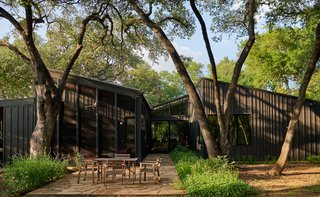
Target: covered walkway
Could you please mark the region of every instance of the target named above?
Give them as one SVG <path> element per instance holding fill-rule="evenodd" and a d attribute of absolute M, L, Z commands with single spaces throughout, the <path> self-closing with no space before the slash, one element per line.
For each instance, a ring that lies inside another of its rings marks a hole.
<path fill-rule="evenodd" d="M 173 163 L 168 154 L 149 154 L 146 159 L 148 160 L 152 160 L 159 156 L 163 157 L 160 169 L 160 174 L 161 178 L 160 183 L 155 184 L 153 177 L 151 173 L 147 173 L 147 181 L 143 181 L 139 185 L 139 171 L 137 171 L 137 180 L 133 185 L 132 181 L 127 178 L 124 185 L 121 184 L 121 177 L 116 177 L 114 183 L 109 179 L 105 187 L 103 183 L 93 184 L 92 181 L 91 174 L 89 173 L 86 181 L 80 180 L 80 184 L 77 184 L 77 173 L 70 174 L 65 177 L 27 194 L 26 196 L 88 196 L 92 195 L 97 196 L 185 196 L 185 192 L 183 190 L 175 189 L 173 183 L 178 175 Z"/>

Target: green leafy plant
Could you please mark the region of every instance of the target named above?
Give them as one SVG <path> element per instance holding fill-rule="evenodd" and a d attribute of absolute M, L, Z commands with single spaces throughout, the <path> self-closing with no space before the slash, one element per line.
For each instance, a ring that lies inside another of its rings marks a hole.
<path fill-rule="evenodd" d="M 188 195 L 195 196 L 247 196 L 256 193 L 255 189 L 254 189 L 246 183 L 238 179 L 238 173 L 234 167 L 234 162 L 230 162 L 226 156 L 220 156 L 216 158 L 204 160 L 205 159 L 200 159 L 192 152 L 188 150 L 181 151 L 176 150 L 172 152 L 171 151 L 170 155 L 175 164 L 180 180 L 179 185 L 182 185 L 186 191 Z"/>
<path fill-rule="evenodd" d="M 5 165 L 4 170 L 4 183 L 6 186 L 6 190 L 5 192 L 9 195 L 21 195 L 40 187 L 56 179 L 61 177 L 66 174 L 67 164 L 68 164 L 67 160 L 61 160 L 57 157 L 52 159 L 50 156 L 41 156 L 35 157 L 17 156 L 12 159 L 12 164 Z"/>
<path fill-rule="evenodd" d="M 308 162 L 314 164 L 320 164 L 320 155 L 310 155 L 312 156 L 308 156 L 307 159 Z"/>

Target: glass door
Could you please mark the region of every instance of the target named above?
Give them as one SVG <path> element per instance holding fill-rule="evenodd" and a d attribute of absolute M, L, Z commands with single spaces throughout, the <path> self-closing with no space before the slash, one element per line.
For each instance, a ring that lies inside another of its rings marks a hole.
<path fill-rule="evenodd" d="M 126 153 L 131 154 L 135 154 L 135 117 L 127 117 L 125 118 L 126 134 Z"/>
<path fill-rule="evenodd" d="M 178 121 L 176 122 L 170 122 L 170 133 L 169 150 L 171 151 L 179 145 L 183 146 L 187 145 L 186 139 L 186 135 L 185 135 L 188 129 L 187 123 L 186 122 Z"/>
<path fill-rule="evenodd" d="M 169 127 L 169 123 L 166 121 L 156 121 L 151 124 L 152 129 L 152 136 L 153 142 L 152 140 L 153 147 L 152 151 L 155 152 L 168 152 L 169 150 L 169 132 L 170 128 Z"/>

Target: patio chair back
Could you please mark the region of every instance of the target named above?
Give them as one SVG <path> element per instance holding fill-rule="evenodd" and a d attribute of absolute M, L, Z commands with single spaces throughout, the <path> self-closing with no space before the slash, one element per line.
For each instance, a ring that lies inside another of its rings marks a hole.
<path fill-rule="evenodd" d="M 146 181 L 146 172 L 150 172 L 154 175 L 153 176 L 155 183 L 161 182 L 160 181 L 160 169 L 162 158 L 160 157 L 156 157 L 158 158 L 154 161 L 147 160 L 142 162 L 140 162 L 140 176 L 139 183 L 141 183 L 142 173 L 144 173 L 144 181 Z"/>
<path fill-rule="evenodd" d="M 125 160 L 121 161 L 122 160 L 117 161 L 108 161 L 104 163 L 104 182 L 106 186 L 106 180 L 109 175 L 111 175 L 113 182 L 117 174 L 121 175 L 121 180 L 123 185 L 124 181 L 124 177 L 126 176 L 125 169 L 126 171 L 126 167 Z"/>

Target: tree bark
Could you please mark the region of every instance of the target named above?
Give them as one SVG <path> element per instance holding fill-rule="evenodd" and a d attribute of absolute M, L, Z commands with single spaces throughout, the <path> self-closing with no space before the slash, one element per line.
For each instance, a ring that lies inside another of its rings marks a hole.
<path fill-rule="evenodd" d="M 276 176 L 280 176 L 281 175 L 286 163 L 288 156 L 290 150 L 292 146 L 293 137 L 295 133 L 295 129 L 305 100 L 306 91 L 311 78 L 315 69 L 315 68 L 320 56 L 320 21 L 317 25 L 315 35 L 316 33 L 316 37 L 314 49 L 305 73 L 299 90 L 299 94 L 298 99 L 295 105 L 287 131 L 283 144 L 280 155 L 276 163 L 273 168 L 269 171 L 269 174 Z"/>
<path fill-rule="evenodd" d="M 55 106 L 54 102 L 51 97 L 51 93 L 45 85 L 35 85 L 36 93 L 36 115 L 37 119 L 35 128 L 32 134 L 30 141 L 30 155 L 35 156 L 47 154 L 50 152 L 50 145 L 51 139 L 55 125 L 55 121 L 61 105 Z"/>
<path fill-rule="evenodd" d="M 230 115 L 230 109 L 237 85 L 241 70 L 244 63 L 255 41 L 254 22 L 255 4 L 255 0 L 249 0 L 248 3 L 247 13 L 248 17 L 248 32 L 249 38 L 244 49 L 243 49 L 235 66 L 231 83 L 229 85 L 223 105 L 221 105 L 216 67 L 214 57 L 211 48 L 207 32 L 205 23 L 202 17 L 195 4 L 195 0 L 190 0 L 190 4 L 192 9 L 196 16 L 201 26 L 203 38 L 205 43 L 208 55 L 210 61 L 213 80 L 214 103 L 216 109 L 219 128 L 219 150 L 222 155 L 228 155 L 230 151 L 232 146 L 231 141 L 232 141 L 229 129 Z"/>
<path fill-rule="evenodd" d="M 129 2 L 135 11 L 138 13 L 142 20 L 156 35 L 168 52 L 175 65 L 176 69 L 180 76 L 183 82 L 189 96 L 190 101 L 192 104 L 194 109 L 195 115 L 199 123 L 200 129 L 207 149 L 208 157 L 212 158 L 216 157 L 218 153 L 216 147 L 215 141 L 211 132 L 210 131 L 209 124 L 202 103 L 194 85 L 179 55 L 171 42 L 163 31 L 160 26 L 153 22 L 148 16 L 137 4 L 135 0 L 129 0 Z"/>

